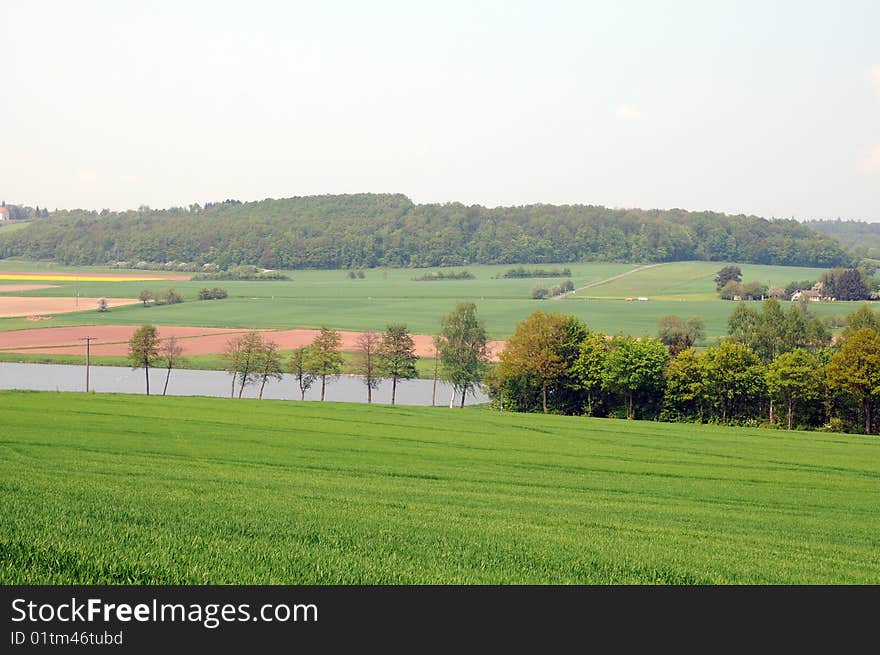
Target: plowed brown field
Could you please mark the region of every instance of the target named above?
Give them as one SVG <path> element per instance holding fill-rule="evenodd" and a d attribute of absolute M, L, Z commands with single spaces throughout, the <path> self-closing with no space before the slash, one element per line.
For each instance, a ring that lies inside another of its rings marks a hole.
<path fill-rule="evenodd" d="M 80 327 L 42 328 L 0 332 L 0 351 L 48 354 L 79 354 L 83 352 L 83 343 L 80 339 L 86 336 L 93 337 L 91 352 L 96 355 L 126 355 L 129 339 L 138 326 L 86 326 Z M 185 355 L 218 354 L 223 352 L 228 340 L 248 331 L 243 329 L 210 328 L 183 326 L 158 326 L 159 337 L 164 338 L 174 336 L 179 339 Z M 318 333 L 318 330 L 302 329 L 275 331 L 261 330 L 265 336 L 276 342 L 281 349 L 291 349 L 308 345 Z M 432 337 L 428 335 L 414 335 L 416 354 L 422 357 L 434 357 Z M 341 332 L 343 350 L 353 351 L 360 332 Z M 493 341 L 489 344 L 494 359 L 503 347 L 503 341 Z"/>

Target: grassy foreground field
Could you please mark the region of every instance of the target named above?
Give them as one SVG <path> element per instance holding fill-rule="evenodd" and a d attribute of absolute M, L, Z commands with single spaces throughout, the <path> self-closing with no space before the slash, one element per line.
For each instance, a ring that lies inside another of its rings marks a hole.
<path fill-rule="evenodd" d="M 794 433 L 461 410 L 286 402 L 20 392 L 0 393 L 0 583 L 880 583 L 880 439 L 851 435 Z"/>

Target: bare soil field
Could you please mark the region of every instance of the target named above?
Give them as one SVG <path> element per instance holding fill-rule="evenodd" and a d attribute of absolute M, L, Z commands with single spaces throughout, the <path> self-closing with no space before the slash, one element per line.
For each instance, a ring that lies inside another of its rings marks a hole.
<path fill-rule="evenodd" d="M 292 349 L 308 345 L 320 331 L 312 329 L 295 329 L 271 332 L 269 336 L 283 349 Z M 416 348 L 416 354 L 421 357 L 431 357 L 435 356 L 433 341 L 431 335 L 413 335 Z M 355 351 L 357 338 L 363 333 L 357 332 L 340 332 L 342 339 L 342 350 Z M 503 348 L 504 341 L 489 341 L 489 347 L 494 359 Z"/>
<path fill-rule="evenodd" d="M 38 315 L 47 315 L 74 312 L 97 308 L 98 298 L 88 297 L 34 297 L 0 296 L 0 318 Z M 113 298 L 107 298 L 107 306 L 111 308 L 139 303 L 139 299 Z"/>
<path fill-rule="evenodd" d="M 83 349 L 82 337 L 89 336 L 94 337 L 91 348 L 93 355 L 127 355 L 127 343 L 137 326 L 85 326 L 81 327 L 39 328 L 4 332 L 0 333 L 0 351 L 48 354 L 81 354 Z M 166 338 L 173 336 L 179 339 L 185 355 L 222 354 L 229 340 L 247 331 L 242 329 L 234 329 L 181 326 L 158 326 L 159 337 Z M 262 331 L 269 338 L 276 342 L 281 349 L 291 349 L 308 345 L 320 331 L 307 329 Z M 413 335 L 419 357 L 434 357 L 432 337 L 428 335 Z M 359 332 L 341 332 L 343 350 L 354 351 Z M 503 347 L 503 341 L 493 341 L 489 344 L 494 360 Z"/>
<path fill-rule="evenodd" d="M 28 291 L 52 288 L 56 288 L 60 285 L 48 284 L 13 284 L 5 285 L 0 285 L 0 293 L 6 293 Z"/>

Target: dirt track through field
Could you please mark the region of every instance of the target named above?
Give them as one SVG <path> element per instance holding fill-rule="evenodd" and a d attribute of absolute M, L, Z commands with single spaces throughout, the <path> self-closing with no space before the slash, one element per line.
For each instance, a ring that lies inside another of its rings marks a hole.
<path fill-rule="evenodd" d="M 589 288 L 600 286 L 619 279 L 642 271 L 654 267 L 661 265 L 662 264 L 650 264 L 637 267 L 628 271 L 600 280 L 592 282 L 568 292 L 554 296 L 550 299 L 555 300 L 559 300 L 567 296 L 572 295 Z"/>
<path fill-rule="evenodd" d="M 128 348 L 128 341 L 138 326 L 96 326 L 45 328 L 0 332 L 0 351 L 42 354 L 83 354 L 85 343 L 79 340 L 86 336 L 94 337 L 90 350 L 93 355 L 105 355 L 126 356 Z M 158 326 L 159 338 L 177 337 L 185 355 L 198 355 L 219 354 L 223 352 L 229 340 L 245 333 L 246 329 L 226 328 L 212 328 L 185 326 Z M 312 329 L 292 329 L 288 330 L 260 330 L 264 335 L 277 343 L 280 349 L 288 350 L 308 345 L 320 331 Z M 413 335 L 417 354 L 421 357 L 433 357 L 435 352 L 431 335 Z M 356 349 L 356 342 L 361 332 L 340 332 L 343 350 L 352 351 Z M 494 361 L 504 345 L 504 341 L 490 341 L 489 346 Z"/>

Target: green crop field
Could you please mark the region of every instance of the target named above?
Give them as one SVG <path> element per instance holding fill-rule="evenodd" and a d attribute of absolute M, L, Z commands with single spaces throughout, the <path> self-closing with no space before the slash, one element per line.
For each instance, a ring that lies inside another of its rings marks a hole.
<path fill-rule="evenodd" d="M 880 440 L 856 435 L 785 432 L 549 416 L 500 414 L 483 409 L 412 408 L 268 401 L 17 392 L 0 392 L 0 583 L 318 583 L 880 583 Z"/>
<path fill-rule="evenodd" d="M 441 269 L 372 269 L 365 271 L 365 279 L 350 280 L 346 271 L 290 271 L 290 281 L 155 281 L 111 282 L 79 281 L 60 282 L 57 288 L 20 292 L 7 295 L 50 296 L 135 297 L 142 288 L 158 291 L 171 286 L 183 293 L 187 301 L 176 306 L 127 306 L 101 314 L 94 310 L 60 315 L 37 324 L 24 318 L 0 318 L 0 330 L 55 326 L 147 323 L 217 327 L 285 328 L 330 326 L 347 330 L 381 329 L 390 322 L 403 322 L 415 333 L 434 334 L 439 328 L 441 317 L 449 312 L 457 301 L 473 301 L 493 338 L 506 338 L 518 322 L 537 309 L 575 314 L 593 328 L 607 333 L 656 334 L 657 319 L 668 314 L 703 317 L 709 340 L 723 335 L 734 303 L 719 300 L 714 292 L 714 274 L 725 264 L 716 262 L 678 262 L 647 267 L 603 263 L 569 264 L 578 292 L 561 300 L 532 300 L 529 293 L 535 284 L 557 285 L 562 279 L 496 279 L 511 266 L 463 266 L 475 275 L 474 280 L 416 281 L 412 278 Z M 782 286 L 794 280 L 819 278 L 821 269 L 771 266 L 742 265 L 744 278 Z M 5 260 L 0 262 L 0 270 L 76 272 L 112 272 L 106 268 L 83 268 Z M 852 303 L 814 303 L 809 307 L 819 316 L 848 313 L 856 306 Z M 195 301 L 199 288 L 217 286 L 227 289 L 230 297 L 221 301 Z M 648 302 L 626 302 L 626 298 L 648 297 Z M 3 287 L 13 281 L 0 281 L 0 295 Z"/>
<path fill-rule="evenodd" d="M 0 223 L 0 233 L 7 234 L 28 227 L 31 222 L 17 221 L 15 222 L 6 222 Z"/>
<path fill-rule="evenodd" d="M 717 273 L 725 264 L 716 262 L 688 261 L 645 266 L 627 275 L 602 283 L 592 285 L 578 292 L 577 297 L 620 299 L 642 297 L 647 297 L 651 300 L 682 301 L 718 301 L 714 280 Z M 758 281 L 771 286 L 785 286 L 791 282 L 809 279 L 817 281 L 825 269 L 747 264 L 741 264 L 743 282 Z"/>

